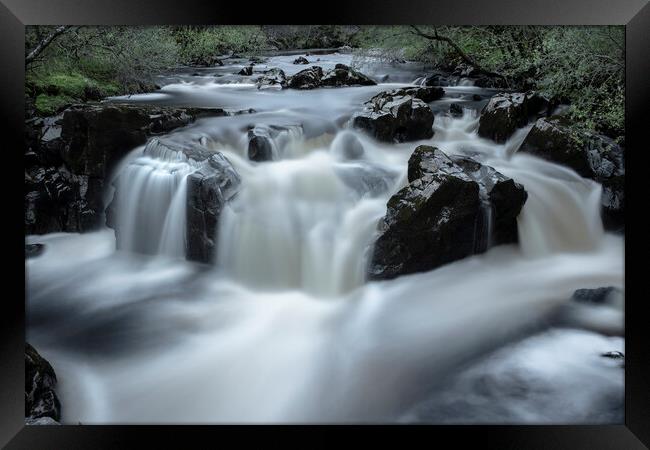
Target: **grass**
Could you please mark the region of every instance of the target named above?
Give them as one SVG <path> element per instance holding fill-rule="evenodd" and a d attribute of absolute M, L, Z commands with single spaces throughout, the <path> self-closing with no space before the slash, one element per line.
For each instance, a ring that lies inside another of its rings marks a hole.
<path fill-rule="evenodd" d="M 36 96 L 35 101 L 36 113 L 40 116 L 46 116 L 56 114 L 60 109 L 69 104 L 86 100 L 88 92 L 92 90 L 101 97 L 118 95 L 122 92 L 117 83 L 99 80 L 87 77 L 77 72 L 68 72 L 58 71 L 50 73 L 37 73 L 31 74 L 27 81 L 28 89 Z"/>

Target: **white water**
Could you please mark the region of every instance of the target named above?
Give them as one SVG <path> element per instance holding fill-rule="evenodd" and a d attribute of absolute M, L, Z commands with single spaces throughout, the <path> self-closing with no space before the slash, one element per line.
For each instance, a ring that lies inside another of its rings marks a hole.
<path fill-rule="evenodd" d="M 468 111 L 459 120 L 436 115 L 433 140 L 396 145 L 380 144 L 356 132 L 341 129 L 344 119 L 376 92 L 396 85 L 315 90 L 310 92 L 258 91 L 251 86 L 186 81 L 164 87 L 162 92 L 176 92 L 174 102 L 200 100 L 213 106 L 240 98 L 261 113 L 224 118 L 205 119 L 170 136 L 177 142 L 197 142 L 224 153 L 242 177 L 242 190 L 221 218 L 216 268 L 181 261 L 184 236 L 184 180 L 196 166 L 178 155 L 134 150 L 118 172 L 118 217 L 125 232 L 124 251 L 116 252 L 112 229 L 84 235 L 29 236 L 27 241 L 46 243 L 44 255 L 27 261 L 28 340 L 52 363 L 59 377 L 64 423 L 362 422 L 445 421 L 445 411 L 471 387 L 476 373 L 496 376 L 517 367 L 517 383 L 499 385 L 495 395 L 486 395 L 447 416 L 458 422 L 613 422 L 622 418 L 622 375 L 598 354 L 621 348 L 621 342 L 587 333 L 558 333 L 529 342 L 521 339 L 552 327 L 574 289 L 623 284 L 623 240 L 603 232 L 599 219 L 600 187 L 557 165 L 514 153 L 527 130 L 522 130 L 503 146 L 476 136 L 477 116 Z M 405 183 L 406 162 L 416 145 L 429 142 L 450 154 L 473 155 L 523 184 L 530 195 L 518 221 L 521 245 L 501 246 L 432 271 L 384 282 L 364 283 L 363 275 L 378 220 L 383 216 L 387 199 Z M 278 160 L 259 164 L 246 160 L 245 125 L 301 125 L 301 131 L 284 134 L 274 143 Z M 554 384 L 553 398 L 576 398 L 570 409 L 560 402 L 541 402 L 535 388 L 546 389 L 550 378 L 559 373 L 566 382 Z M 476 87 L 451 87 L 442 102 L 457 101 Z M 588 327 L 590 314 L 573 314 L 569 325 Z M 503 358 L 497 350 L 513 341 L 516 359 Z M 609 315 L 608 329 L 622 333 L 622 317 Z M 579 380 L 594 388 L 573 397 Z M 343 55 L 321 56 L 325 63 L 345 62 Z M 555 347 L 572 350 L 554 359 Z M 516 358 L 536 362 L 522 368 Z M 159 256 L 138 256 L 132 249 Z M 236 98 L 227 89 L 239 91 Z"/>

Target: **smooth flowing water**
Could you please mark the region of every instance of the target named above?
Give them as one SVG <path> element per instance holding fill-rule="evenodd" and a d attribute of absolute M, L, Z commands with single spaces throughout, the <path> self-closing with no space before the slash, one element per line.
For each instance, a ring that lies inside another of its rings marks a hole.
<path fill-rule="evenodd" d="M 116 252 L 114 230 L 105 229 L 95 233 L 29 236 L 26 241 L 46 243 L 44 255 L 26 261 L 27 283 L 28 339 L 56 367 L 65 423 L 366 422 L 621 422 L 624 372 L 600 353 L 622 349 L 622 307 L 596 306 L 566 314 L 570 296 L 575 289 L 623 284 L 623 239 L 603 232 L 599 215 L 601 186 L 557 165 L 515 152 L 529 128 L 520 129 L 504 146 L 477 137 L 477 108 L 494 93 L 461 82 L 431 107 L 442 112 L 453 101 L 469 107 L 461 118 L 453 118 L 437 112 L 432 140 L 399 144 L 381 144 L 347 127 L 347 118 L 376 92 L 411 83 L 425 74 L 417 65 L 370 64 L 360 69 L 383 82 L 377 86 L 297 91 L 254 88 L 250 77 L 234 75 L 244 62 L 191 74 L 186 70 L 161 78 L 161 92 L 115 100 L 256 110 L 253 114 L 204 119 L 164 137 L 167 142 L 188 143 L 224 153 L 242 178 L 241 191 L 221 215 L 215 267 L 184 261 L 186 179 L 198 163 L 153 141 L 133 151 L 115 171 L 115 220 L 119 221 L 121 247 Z M 523 184 L 530 195 L 519 218 L 520 245 L 501 246 L 432 271 L 383 282 L 366 283 L 364 276 L 378 222 L 385 213 L 387 199 L 406 183 L 406 165 L 413 148 L 422 143 L 434 144 L 447 153 L 473 156 Z M 250 126 L 285 128 L 273 141 L 274 162 L 248 161 L 246 129 Z M 273 57 L 267 65 L 282 67 L 288 75 L 306 67 L 290 64 L 296 55 Z M 351 55 L 318 55 L 322 67 L 351 62 Z"/>

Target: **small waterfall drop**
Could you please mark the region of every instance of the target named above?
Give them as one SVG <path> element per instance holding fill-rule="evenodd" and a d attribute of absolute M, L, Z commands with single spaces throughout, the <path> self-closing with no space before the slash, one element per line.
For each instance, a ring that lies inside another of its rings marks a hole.
<path fill-rule="evenodd" d="M 129 157 L 130 161 L 124 166 L 114 182 L 116 186 L 114 202 L 115 213 L 120 236 L 120 249 L 145 254 L 160 254 L 173 257 L 185 257 L 185 242 L 186 178 L 197 166 L 182 153 L 173 151 L 159 143 L 158 139 L 151 139 L 144 148 L 135 150 L 136 154 Z"/>

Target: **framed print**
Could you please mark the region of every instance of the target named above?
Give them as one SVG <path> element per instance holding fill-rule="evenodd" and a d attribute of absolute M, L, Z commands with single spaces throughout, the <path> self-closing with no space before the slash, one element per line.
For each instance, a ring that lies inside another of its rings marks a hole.
<path fill-rule="evenodd" d="M 427 2 L 331 5 L 306 15 L 304 5 L 234 5 L 223 2 L 29 1 L 2 0 L 0 7 L 4 69 L 2 113 L 8 162 L 6 173 L 7 266 L 17 271 L 6 282 L 15 288 L 4 303 L 1 443 L 9 448 L 124 448 L 142 439 L 183 446 L 196 437 L 211 442 L 225 433 L 240 439 L 258 434 L 267 440 L 281 431 L 323 435 L 362 431 L 399 439 L 440 437 L 488 448 L 645 448 L 649 440 L 648 358 L 644 321 L 630 258 L 641 256 L 643 230 L 630 214 L 641 204 L 644 166 L 650 9 L 646 1 Z"/>

